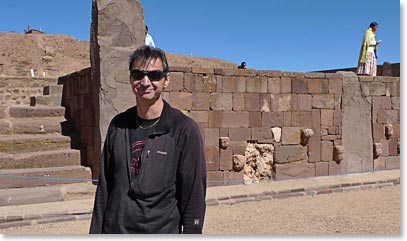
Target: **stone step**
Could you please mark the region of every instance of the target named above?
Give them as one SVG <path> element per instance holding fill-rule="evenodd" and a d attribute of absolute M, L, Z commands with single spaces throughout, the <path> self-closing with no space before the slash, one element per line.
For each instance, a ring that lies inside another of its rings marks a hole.
<path fill-rule="evenodd" d="M 23 118 L 44 117 L 51 117 L 64 116 L 65 112 L 65 108 L 60 106 L 26 106 L 22 105 L 22 106 L 15 105 L 9 107 L 9 112 L 10 118 Z"/>
<path fill-rule="evenodd" d="M 31 96 L 30 99 L 30 106 L 61 106 L 62 99 L 62 95 L 45 95 L 43 96 Z"/>
<path fill-rule="evenodd" d="M 90 168 L 81 166 L 67 166 L 63 167 L 36 168 L 26 169 L 0 169 L 0 189 L 13 188 L 21 188 L 41 186 L 49 186 L 66 183 L 87 182 L 91 181 L 91 173 Z"/>
<path fill-rule="evenodd" d="M 61 124 L 65 121 L 65 117 L 59 116 L 57 117 L 35 118 L 25 118 L 11 119 L 9 120 L 10 124 L 9 130 L 7 134 L 36 134 L 57 133 L 62 133 L 62 128 Z M 1 127 L 1 120 L 0 125 Z"/>
<path fill-rule="evenodd" d="M 65 184 L 61 184 L 53 186 L 32 187 L 28 188 L 20 188 L 4 189 L 0 189 L 0 206 L 7 206 L 31 204 L 39 204 L 51 202 L 63 201 L 76 200 L 87 199 L 91 199 L 95 196 L 96 186 L 90 182 L 82 182 L 84 183 Z"/>
<path fill-rule="evenodd" d="M 58 95 L 62 96 L 63 90 L 63 85 L 47 85 L 49 86 L 45 86 L 43 90 L 43 95 Z"/>
<path fill-rule="evenodd" d="M 70 137 L 57 134 L 36 134 L 32 135 L 4 135 L 0 136 L 0 152 L 11 154 L 31 152 L 40 151 L 44 151 L 64 149 L 70 149 L 71 146 L 70 141 Z"/>
<path fill-rule="evenodd" d="M 11 159 L 5 157 L 4 160 L 0 159 L 0 169 L 6 169 L 29 168 L 37 168 L 52 167 L 71 166 L 75 166 L 80 165 L 80 151 L 72 149 L 65 149 L 61 150 L 53 150 L 49 151 L 33 152 L 17 154 L 12 155 Z"/>

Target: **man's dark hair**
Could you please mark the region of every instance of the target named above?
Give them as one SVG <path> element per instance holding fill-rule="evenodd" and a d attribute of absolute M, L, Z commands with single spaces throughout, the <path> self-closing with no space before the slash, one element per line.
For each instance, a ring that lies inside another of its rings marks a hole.
<path fill-rule="evenodd" d="M 378 25 L 378 23 L 377 22 L 373 22 L 371 23 L 370 23 L 369 27 L 372 28 Z"/>
<path fill-rule="evenodd" d="M 131 71 L 133 67 L 136 60 L 141 60 L 143 64 L 147 63 L 151 60 L 155 60 L 158 58 L 160 58 L 162 62 L 163 68 L 163 72 L 168 74 L 169 68 L 166 56 L 164 51 L 158 48 L 152 47 L 147 45 L 143 45 L 135 50 L 130 57 L 129 62 L 129 70 Z"/>

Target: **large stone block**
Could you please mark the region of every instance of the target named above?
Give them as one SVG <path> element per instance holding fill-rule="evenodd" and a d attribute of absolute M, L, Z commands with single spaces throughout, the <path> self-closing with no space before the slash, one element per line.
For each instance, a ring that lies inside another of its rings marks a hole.
<path fill-rule="evenodd" d="M 260 110 L 259 99 L 259 93 L 245 93 L 244 96 L 245 110 L 248 111 L 258 111 Z"/>
<path fill-rule="evenodd" d="M 264 128 L 258 127 L 249 128 L 251 129 L 251 140 L 258 140 L 256 141 L 262 142 L 266 141 L 271 142 L 273 139 L 273 135 L 271 129 L 272 128 Z"/>
<path fill-rule="evenodd" d="M 282 112 L 263 112 L 262 115 L 262 127 L 282 127 L 284 124 L 284 113 Z"/>
<path fill-rule="evenodd" d="M 244 93 L 233 93 L 233 110 L 236 111 L 241 111 L 245 110 L 245 97 Z"/>
<path fill-rule="evenodd" d="M 280 164 L 282 164 L 294 162 L 304 162 L 308 161 L 307 148 L 306 146 L 298 145 L 291 145 L 289 146 L 283 146 L 275 147 L 274 156 L 274 162 Z"/>
<path fill-rule="evenodd" d="M 192 96 L 192 110 L 202 111 L 206 111 L 209 110 L 209 93 L 205 93 L 201 92 L 199 93 L 194 93 Z"/>
<path fill-rule="evenodd" d="M 298 94 L 297 99 L 297 108 L 298 110 L 311 111 L 312 107 L 312 96 L 307 94 Z"/>
<path fill-rule="evenodd" d="M 251 139 L 251 135 L 250 128 L 229 128 L 229 136 L 231 141 L 246 141 Z"/>
<path fill-rule="evenodd" d="M 205 128 L 205 137 L 204 135 L 205 142 L 204 142 L 206 147 L 218 147 L 219 145 L 219 129 L 217 128 Z"/>
<path fill-rule="evenodd" d="M 285 145 L 300 144 L 301 142 L 301 128 L 299 127 L 283 127 L 282 130 L 282 144 Z"/>
<path fill-rule="evenodd" d="M 192 93 L 184 92 L 170 92 L 170 103 L 172 106 L 181 110 L 191 110 L 192 106 Z"/>
<path fill-rule="evenodd" d="M 292 89 L 292 93 L 299 94 L 307 94 L 308 92 L 308 86 L 307 81 L 309 80 L 302 78 L 293 78 L 291 84 Z"/>
<path fill-rule="evenodd" d="M 312 108 L 317 109 L 334 109 L 335 105 L 335 95 L 329 94 L 314 94 L 312 100 Z"/>
<path fill-rule="evenodd" d="M 219 171 L 220 166 L 219 157 L 219 148 L 217 147 L 205 147 L 204 150 L 205 154 L 206 166 L 207 171 Z"/>
<path fill-rule="evenodd" d="M 312 124 L 311 111 L 293 111 L 291 117 L 292 118 L 291 125 L 294 127 L 308 127 L 308 128 L 312 127 Z"/>
<path fill-rule="evenodd" d="M 284 111 L 295 110 L 297 105 L 297 96 L 292 94 L 271 94 L 270 97 L 270 109 L 275 112 Z"/>
<path fill-rule="evenodd" d="M 235 112 L 231 111 L 223 111 L 222 114 L 222 126 L 220 127 L 249 127 L 249 112 L 245 111 L 239 111 Z"/>
<path fill-rule="evenodd" d="M 275 179 L 299 178 L 302 177 L 311 177 L 315 176 L 315 165 L 312 163 L 292 163 L 290 164 L 276 164 L 274 165 L 275 169 L 275 171 L 274 175 Z"/>
<path fill-rule="evenodd" d="M 229 110 L 231 111 L 233 107 L 233 94 L 231 93 L 211 93 L 209 99 L 209 105 L 211 110 Z"/>
<path fill-rule="evenodd" d="M 327 79 L 308 79 L 308 93 L 313 94 L 327 94 L 329 90 L 329 84 Z"/>

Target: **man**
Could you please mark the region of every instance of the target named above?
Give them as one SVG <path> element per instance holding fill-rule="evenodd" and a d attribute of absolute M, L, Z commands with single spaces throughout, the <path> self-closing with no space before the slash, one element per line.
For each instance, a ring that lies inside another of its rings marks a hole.
<path fill-rule="evenodd" d="M 152 37 L 148 32 L 148 27 L 149 26 L 145 25 L 145 45 L 148 45 L 152 47 L 155 47 L 155 44 Z"/>
<path fill-rule="evenodd" d="M 206 189 L 206 170 L 202 139 L 198 126 L 195 121 L 169 105 L 161 96 L 163 89 L 168 86 L 170 80 L 168 63 L 164 52 L 160 49 L 145 45 L 135 50 L 129 60 L 130 78 L 130 85 L 135 96 L 137 105 L 120 114 L 116 115 L 110 123 L 102 153 L 100 175 L 95 198 L 93 214 L 91 222 L 90 233 L 202 233 L 206 205 L 205 201 Z"/>

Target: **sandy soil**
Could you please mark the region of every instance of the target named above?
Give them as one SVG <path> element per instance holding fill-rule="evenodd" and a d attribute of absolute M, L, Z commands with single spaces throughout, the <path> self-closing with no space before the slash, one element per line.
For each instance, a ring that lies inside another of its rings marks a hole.
<path fill-rule="evenodd" d="M 30 66 L 34 69 L 35 76 L 43 77 L 43 75 L 51 77 L 58 77 L 86 68 L 90 66 L 90 41 L 79 40 L 73 37 L 62 34 L 43 34 L 39 33 L 33 34 L 25 34 L 14 32 L 0 32 L 0 75 L 17 76 L 30 76 Z M 170 66 L 201 67 L 237 67 L 237 64 L 217 58 L 213 58 L 193 56 L 171 53 L 167 53 L 167 58 Z"/>
<path fill-rule="evenodd" d="M 233 205 L 212 206 L 207 208 L 206 219 L 204 229 L 204 234 L 383 234 L 400 235 L 400 185 L 397 186 L 350 192 L 327 194 L 314 196 L 296 197 L 285 199 L 250 202 Z M 47 224 L 13 228 L 0 230 L 1 233 L 8 234 L 87 234 L 90 222 L 86 221 L 79 221 Z"/>

